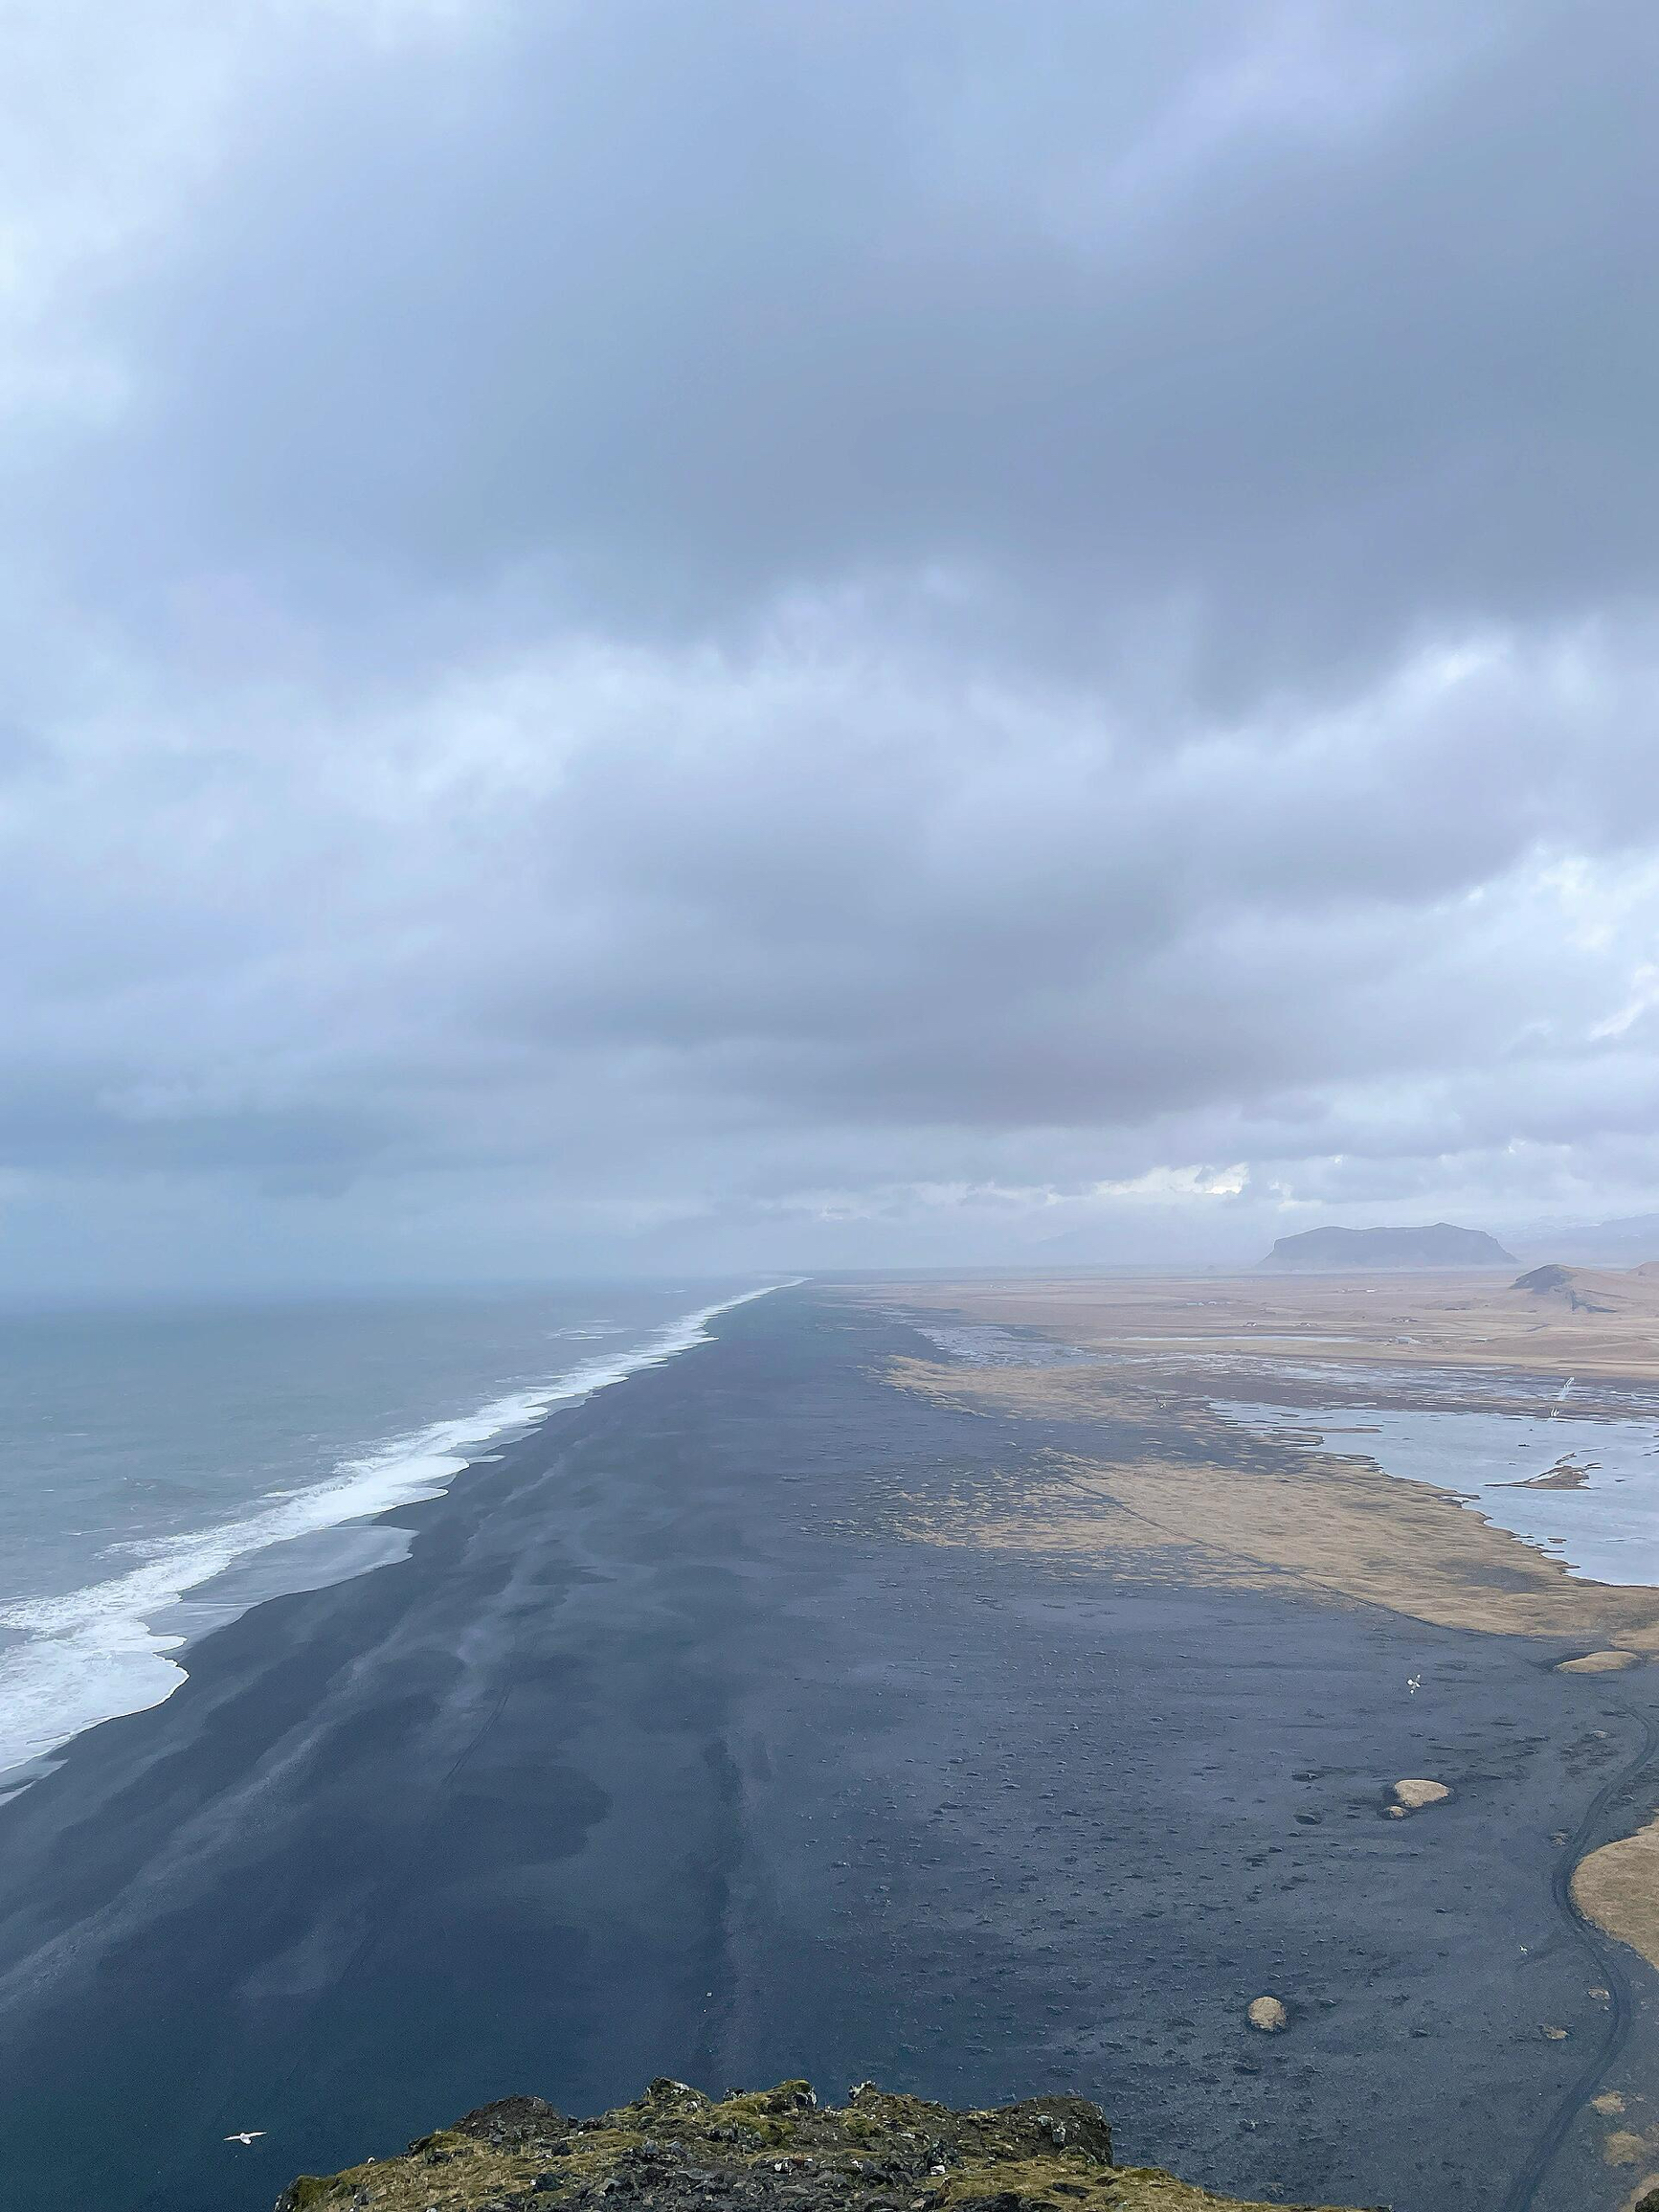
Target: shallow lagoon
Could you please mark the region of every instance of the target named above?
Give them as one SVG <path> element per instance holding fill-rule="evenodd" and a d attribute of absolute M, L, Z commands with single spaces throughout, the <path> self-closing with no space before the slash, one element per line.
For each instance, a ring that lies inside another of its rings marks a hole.
<path fill-rule="evenodd" d="M 1586 1579 L 1625 1585 L 1659 1584 L 1659 1424 L 1648 1393 L 1632 1393 L 1625 1408 L 1617 1391 L 1603 1384 L 1594 1392 L 1595 1415 L 1563 1413 L 1558 1403 L 1533 1413 L 1502 1412 L 1484 1408 L 1379 1408 L 1364 1402 L 1328 1409 L 1334 1420 L 1312 1414 L 1307 1409 L 1217 1399 L 1215 1410 L 1257 1433 L 1374 1461 L 1390 1475 L 1448 1489 L 1491 1522 L 1521 1537 Z M 1586 1471 L 1579 1488 L 1521 1487 L 1565 1461 Z"/>

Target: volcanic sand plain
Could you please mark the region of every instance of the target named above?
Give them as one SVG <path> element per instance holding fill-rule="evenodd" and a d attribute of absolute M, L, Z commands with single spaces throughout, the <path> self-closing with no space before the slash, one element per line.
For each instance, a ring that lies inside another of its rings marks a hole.
<path fill-rule="evenodd" d="M 1431 1483 L 1399 1480 L 1362 1453 L 1333 1448 L 1340 1433 L 1318 1416 L 1331 1363 L 1362 1374 L 1375 1404 L 1413 1404 L 1432 1369 L 1437 1403 L 1457 1405 L 1460 1376 L 1471 1406 L 1536 1411 L 1538 1378 L 1659 1384 L 1659 1268 L 1622 1273 L 1554 1269 L 1532 1289 L 1491 1275 L 1250 1277 L 1024 1277 L 886 1283 L 858 1295 L 928 1322 L 984 1324 L 1034 1340 L 1029 1366 L 1005 1338 L 993 1361 L 896 1359 L 887 1371 L 895 1386 L 993 1415 L 1047 1423 L 1052 1440 L 1010 1489 L 917 1508 L 912 1533 L 925 1540 L 1049 1553 L 1080 1564 L 1090 1555 L 1149 1579 L 1303 1591 L 1446 1627 L 1569 1646 L 1555 1662 L 1565 1672 L 1599 1676 L 1639 1665 L 1659 1650 L 1659 1589 L 1588 1581 Z M 1659 1820 L 1584 1858 L 1572 1885 L 1581 1910 L 1659 1968 Z M 1308 1432 L 1296 1438 L 1260 1436 L 1216 1406 L 1248 1377 L 1249 1394 L 1310 1409 Z M 1086 1356 L 1055 1360 L 1053 1346 Z"/>

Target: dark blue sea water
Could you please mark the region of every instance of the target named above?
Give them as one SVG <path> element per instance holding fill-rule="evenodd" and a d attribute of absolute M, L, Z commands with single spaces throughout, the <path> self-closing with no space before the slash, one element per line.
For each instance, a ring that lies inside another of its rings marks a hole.
<path fill-rule="evenodd" d="M 182 1682 L 189 1640 L 264 1597 L 394 1564 L 408 1547 L 395 1527 L 366 1525 L 372 1515 L 440 1492 L 470 1461 L 561 1400 L 578 1397 L 698 1343 L 707 1313 L 754 1290 L 754 1284 L 605 1284 L 474 1294 L 0 1315 L 0 1791 L 88 1726 L 160 1703 Z"/>

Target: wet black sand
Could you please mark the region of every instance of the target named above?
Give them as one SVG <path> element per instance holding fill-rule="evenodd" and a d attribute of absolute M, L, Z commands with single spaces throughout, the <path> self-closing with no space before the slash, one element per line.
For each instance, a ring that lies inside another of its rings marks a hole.
<path fill-rule="evenodd" d="M 1648 1677 L 1556 1678 L 1550 1650 L 1274 1594 L 1138 1585 L 1003 1555 L 905 1542 L 889 1525 L 904 1498 L 1017 1466 L 1042 1431 L 941 1408 L 876 1379 L 886 1354 L 924 1348 L 903 1326 L 799 1290 L 725 1316 L 714 1343 L 562 1413 L 439 1501 L 391 1517 L 419 1531 L 409 1560 L 353 1583 L 268 1603 L 196 1647 L 189 1683 L 168 1705 L 84 1737 L 60 1770 L 0 1809 L 0 2201 L 42 2212 L 231 2212 L 266 2204 L 295 2170 L 330 2170 L 519 2088 L 594 2110 L 666 2071 L 713 2088 L 803 2072 L 836 2091 L 865 2075 L 963 2103 L 1074 2087 L 1107 2106 L 1124 2156 L 1170 2164 L 1221 2189 L 1432 2212 L 1511 2212 L 1560 2101 L 1600 2086 L 1603 2041 L 1625 2036 L 1611 2086 L 1659 2079 L 1648 1973 L 1631 1957 L 1615 2002 L 1589 1994 L 1607 1975 L 1561 1911 L 1558 1833 L 1630 1824 L 1620 1784 L 1657 1705 Z M 1636 2176 L 1603 2167 L 1589 2116 L 1569 2128 L 1533 2200 L 1542 2212 L 1617 2205 Z M 1382 1787 L 1408 1773 L 1452 1781 L 1454 1800 L 1404 1822 L 1382 1817 Z M 1291 2004 L 1292 2031 L 1267 2039 L 1244 2027 L 1244 2004 L 1267 1990 Z M 241 2127 L 267 2131 L 249 2151 L 220 2141 Z"/>

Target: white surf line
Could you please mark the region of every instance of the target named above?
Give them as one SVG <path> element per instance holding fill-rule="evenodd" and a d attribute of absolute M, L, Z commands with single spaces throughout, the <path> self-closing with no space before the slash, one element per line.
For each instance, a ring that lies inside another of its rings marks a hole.
<path fill-rule="evenodd" d="M 477 1448 L 510 1432 L 524 1431 L 556 1408 L 576 1403 L 711 1340 L 708 1324 L 725 1313 L 808 1278 L 769 1283 L 699 1308 L 661 1325 L 630 1352 L 588 1358 L 544 1385 L 491 1400 L 477 1410 L 393 1438 L 363 1456 L 339 1460 L 333 1476 L 282 1497 L 243 1519 L 125 1547 L 141 1562 L 125 1572 L 56 1596 L 20 1599 L 0 1609 L 0 1624 L 27 1639 L 0 1653 L 0 1797 L 8 1794 L 8 1772 L 50 1756 L 91 1727 L 164 1704 L 189 1677 L 176 1655 L 187 1639 L 150 1628 L 150 1619 L 248 1557 L 282 1543 L 358 1524 L 403 1505 L 436 1500 L 469 1467 Z"/>

